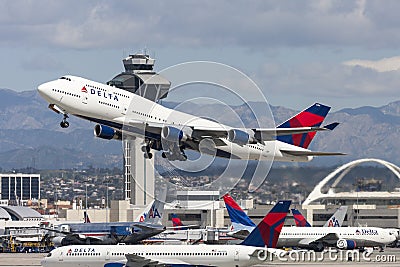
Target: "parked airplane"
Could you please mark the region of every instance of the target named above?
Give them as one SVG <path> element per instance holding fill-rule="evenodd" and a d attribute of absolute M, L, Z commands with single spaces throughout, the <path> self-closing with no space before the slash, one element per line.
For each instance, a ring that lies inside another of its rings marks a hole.
<path fill-rule="evenodd" d="M 141 241 L 158 234 L 164 231 L 166 229 L 161 224 L 161 220 L 163 215 L 164 205 L 161 201 L 155 200 L 146 208 L 143 214 L 139 215 L 135 222 L 122 222 L 94 223 L 86 222 L 82 223 L 64 224 L 60 225 L 60 230 L 48 230 L 62 234 L 62 236 L 57 236 L 52 239 L 52 242 L 57 246 L 63 246 L 77 244 L 92 244 L 96 245 L 103 244 L 115 244 L 123 242 L 129 244 L 135 244 Z M 89 219 L 86 214 L 86 219 Z"/>
<path fill-rule="evenodd" d="M 347 206 L 340 206 L 336 211 L 326 222 L 323 226 L 326 227 L 342 227 L 348 208 Z M 300 212 L 299 210 L 295 209 L 291 209 L 292 213 L 294 217 L 295 221 L 297 227 L 302 227 L 306 226 L 307 227 L 311 227 L 311 225 L 306 219 Z"/>
<path fill-rule="evenodd" d="M 94 128 L 94 132 L 97 137 L 108 139 L 122 139 L 122 132 L 135 136 L 144 137 L 145 145 L 142 149 L 146 158 L 152 158 L 151 148 L 162 152 L 162 156 L 172 160 L 186 160 L 185 149 L 190 149 L 213 155 L 220 157 L 238 159 L 293 161 L 306 162 L 312 160 L 313 156 L 343 155 L 342 153 L 330 152 L 317 152 L 307 149 L 317 131 L 333 130 L 339 123 L 333 123 L 324 127 L 320 127 L 330 107 L 317 103 L 275 128 L 236 128 L 228 126 L 206 119 L 169 109 L 131 92 L 111 86 L 75 76 L 64 76 L 59 79 L 42 84 L 38 88 L 39 93 L 49 104 L 49 108 L 58 113 L 63 114 L 63 119 L 60 125 L 64 128 L 69 126 L 67 119 L 69 114 L 98 123 Z"/>
<path fill-rule="evenodd" d="M 145 245 L 83 246 L 68 246 L 55 249 L 44 258 L 41 263 L 43 267 L 84 266 L 88 267 L 101 266 L 183 266 L 249 266 L 262 263 L 268 258 L 269 253 L 280 254 L 285 252 L 274 248 L 276 244 L 290 206 L 290 201 L 279 201 L 250 234 L 240 245 Z"/>
<path fill-rule="evenodd" d="M 382 247 L 394 242 L 397 238 L 397 233 L 391 229 L 387 229 L 375 227 L 283 227 L 277 245 L 279 247 L 297 247 L 311 249 L 318 251 L 322 251 L 325 246 L 334 247 L 341 249 L 348 249 L 361 248 L 369 246 L 377 246 Z M 248 229 L 251 229 L 249 225 L 251 220 L 235 201 L 229 196 L 224 196 L 225 203 L 234 228 L 230 235 L 237 238 L 245 237 Z"/>

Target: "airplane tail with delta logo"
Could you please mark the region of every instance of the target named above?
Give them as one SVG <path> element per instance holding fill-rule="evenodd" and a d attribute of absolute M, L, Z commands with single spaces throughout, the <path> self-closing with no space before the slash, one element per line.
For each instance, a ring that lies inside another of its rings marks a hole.
<path fill-rule="evenodd" d="M 223 197 L 224 202 L 228 212 L 232 225 L 231 223 L 230 231 L 232 232 L 231 235 L 238 238 L 244 239 L 243 235 L 244 236 L 248 236 L 246 235 L 251 232 L 256 226 L 256 225 L 241 208 L 229 194 L 225 194 Z"/>
<path fill-rule="evenodd" d="M 342 206 L 337 209 L 337 210 L 327 221 L 323 226 L 324 227 L 342 227 L 347 211 L 348 207 L 346 206 Z M 291 209 L 292 213 L 294 217 L 296 226 L 299 227 L 311 227 L 311 225 L 306 219 L 300 212 L 299 210 L 295 209 Z"/>
<path fill-rule="evenodd" d="M 177 214 L 173 213 L 171 215 L 172 225 L 173 223 L 173 229 L 176 230 L 186 230 L 189 228 L 185 227 L 185 226 L 182 222 L 180 218 L 179 218 Z"/>
<path fill-rule="evenodd" d="M 285 128 L 308 127 L 319 127 L 322 123 L 327 115 L 331 107 L 318 103 L 316 103 L 302 111 L 293 117 L 276 127 L 279 128 Z M 306 132 L 308 133 L 285 135 L 277 136 L 277 140 L 293 145 L 307 149 L 317 132 Z M 332 131 L 339 123 L 334 123 L 324 127 Z"/>
<path fill-rule="evenodd" d="M 299 210 L 295 209 L 291 209 L 295 222 L 296 226 L 299 227 L 311 227 L 311 225 L 301 213 Z"/>
<path fill-rule="evenodd" d="M 241 244 L 241 245 L 261 247 L 276 248 L 279 236 L 287 215 L 291 201 L 287 200 L 283 200 L 277 202 L 277 203 L 264 218 L 254 229 L 250 234 Z"/>

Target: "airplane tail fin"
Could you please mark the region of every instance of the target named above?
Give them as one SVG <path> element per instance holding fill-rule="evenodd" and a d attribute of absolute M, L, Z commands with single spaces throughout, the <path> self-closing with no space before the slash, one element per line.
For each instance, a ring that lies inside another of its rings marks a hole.
<path fill-rule="evenodd" d="M 174 230 L 182 229 L 182 225 L 183 227 L 184 225 L 180 219 L 177 215 L 178 214 L 172 213 L 171 216 L 172 223 L 174 228 Z"/>
<path fill-rule="evenodd" d="M 223 197 L 224 202 L 228 212 L 232 224 L 230 230 L 233 231 L 248 230 L 248 232 L 251 232 L 256 226 L 254 223 L 241 208 L 229 194 L 225 194 Z"/>
<path fill-rule="evenodd" d="M 91 222 L 88 215 L 86 211 L 84 211 L 84 223 L 91 223 Z"/>
<path fill-rule="evenodd" d="M 144 222 L 145 218 L 146 220 L 147 215 L 149 212 L 154 203 L 154 199 L 142 212 L 142 213 L 138 215 L 134 221 L 135 222 Z"/>
<path fill-rule="evenodd" d="M 329 219 L 324 225 L 324 227 L 342 227 L 343 222 L 345 218 L 347 212 L 348 206 L 342 206 L 338 208 L 338 209 Z"/>
<path fill-rule="evenodd" d="M 161 225 L 162 223 L 162 217 L 164 213 L 164 203 L 157 199 L 155 199 L 146 216 L 144 220 L 145 223 L 153 224 L 157 224 Z"/>
<path fill-rule="evenodd" d="M 162 217 L 164 213 L 164 204 L 166 199 L 167 189 L 165 188 L 161 188 L 161 191 L 157 198 L 152 201 L 143 211 L 134 221 L 135 222 L 143 222 L 151 224 L 162 224 Z"/>
<path fill-rule="evenodd" d="M 285 128 L 308 127 L 319 127 L 324 120 L 331 107 L 316 103 L 302 111 L 293 117 L 276 127 L 279 128 Z M 316 132 L 311 132 L 307 133 L 277 136 L 277 140 L 300 147 L 307 148 L 316 134 Z"/>
<path fill-rule="evenodd" d="M 279 201 L 278 202 L 250 234 L 241 244 L 242 245 L 261 247 L 275 248 L 282 228 L 284 224 L 291 202 L 287 200 Z"/>
<path fill-rule="evenodd" d="M 310 223 L 307 221 L 305 217 L 301 214 L 299 210 L 295 209 L 291 209 L 292 213 L 294 217 L 295 223 L 297 227 L 311 227 Z"/>

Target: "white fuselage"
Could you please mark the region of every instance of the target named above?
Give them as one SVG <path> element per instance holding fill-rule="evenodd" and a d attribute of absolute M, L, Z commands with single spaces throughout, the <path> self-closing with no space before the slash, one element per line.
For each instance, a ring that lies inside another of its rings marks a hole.
<path fill-rule="evenodd" d="M 284 247 L 306 245 L 308 241 L 320 239 L 329 234 L 335 234 L 339 239 L 352 240 L 356 242 L 357 247 L 372 246 L 383 246 L 391 243 L 397 239 L 396 235 L 389 229 L 374 227 L 283 227 L 279 237 L 277 247 Z"/>
<path fill-rule="evenodd" d="M 125 254 L 133 254 L 143 258 L 161 263 L 174 265 L 179 264 L 228 267 L 235 266 L 249 266 L 261 263 L 266 259 L 266 256 L 260 259 L 257 255 L 260 250 L 265 252 L 266 248 L 262 248 L 239 245 L 113 245 L 105 245 L 91 246 L 84 245 L 80 246 L 66 246 L 55 249 L 48 254 L 42 261 L 42 266 L 47 267 L 70 267 L 74 266 L 89 267 L 102 267 L 108 264 L 115 266 L 122 266 L 127 262 Z"/>
<path fill-rule="evenodd" d="M 73 76 L 66 76 L 61 79 L 56 80 L 45 83 L 39 86 L 38 90 L 41 96 L 48 102 L 55 105 L 65 113 L 71 114 L 89 120 L 121 130 L 123 126 L 136 125 L 143 122 L 159 124 L 164 124 L 179 127 L 185 126 L 213 130 L 230 130 L 232 127 L 209 120 L 167 108 L 147 99 L 128 91 L 79 77 Z M 229 141 L 224 137 L 226 145 L 218 146 L 218 150 L 226 152 L 236 158 L 241 159 L 264 160 L 291 161 L 299 161 L 304 162 L 309 161 L 314 157 L 310 156 L 293 156 L 281 153 L 280 149 L 303 151 L 309 151 L 309 150 L 276 140 L 253 144 L 240 145 Z"/>

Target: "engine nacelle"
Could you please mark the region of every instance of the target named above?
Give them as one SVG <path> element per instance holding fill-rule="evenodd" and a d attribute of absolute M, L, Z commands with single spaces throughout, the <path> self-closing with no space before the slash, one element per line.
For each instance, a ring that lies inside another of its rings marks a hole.
<path fill-rule="evenodd" d="M 232 129 L 228 131 L 228 140 L 231 142 L 241 145 L 243 145 L 256 142 L 254 138 L 254 133 L 248 134 L 250 133 L 240 130 L 236 129 Z"/>
<path fill-rule="evenodd" d="M 174 127 L 168 126 L 164 126 L 162 129 L 161 133 L 161 137 L 165 140 L 171 142 L 176 142 L 185 141 L 188 139 L 189 135 L 182 130 Z"/>
<path fill-rule="evenodd" d="M 63 245 L 63 241 L 65 237 L 63 236 L 54 236 L 56 237 L 52 238 L 52 241 L 55 247 L 59 247 Z"/>
<path fill-rule="evenodd" d="M 356 242 L 353 240 L 339 239 L 336 244 L 336 247 L 339 249 L 346 249 L 351 250 L 356 248 Z"/>
<path fill-rule="evenodd" d="M 94 128 L 94 134 L 95 136 L 100 138 L 109 140 L 114 139 L 120 140 L 122 139 L 122 135 L 121 132 L 117 131 L 110 127 L 104 125 L 98 124 L 96 124 Z"/>

